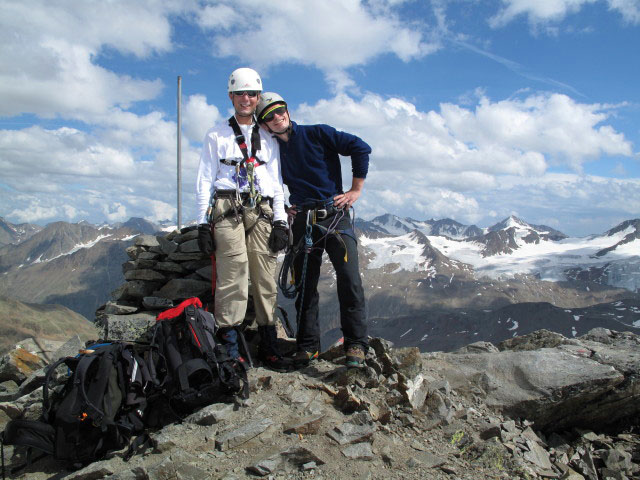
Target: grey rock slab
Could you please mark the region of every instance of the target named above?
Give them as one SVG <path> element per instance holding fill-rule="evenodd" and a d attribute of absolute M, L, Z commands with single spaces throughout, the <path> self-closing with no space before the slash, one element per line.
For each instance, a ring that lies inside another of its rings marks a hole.
<path fill-rule="evenodd" d="M 343 423 L 343 424 L 326 433 L 329 437 L 340 445 L 362 442 L 371 438 L 371 436 L 376 432 L 376 425 L 358 425 L 351 423 Z"/>
<path fill-rule="evenodd" d="M 198 238 L 198 229 L 194 229 L 189 231 L 182 234 L 178 235 L 173 238 L 173 241 L 179 244 Z"/>
<path fill-rule="evenodd" d="M 115 470 L 109 461 L 101 461 L 89 465 L 65 477 L 65 480 L 97 480 L 110 477 L 115 474 Z"/>
<path fill-rule="evenodd" d="M 417 410 L 421 409 L 425 402 L 430 388 L 422 374 L 418 374 L 414 379 L 407 379 L 404 383 L 404 393 L 406 396 L 407 401 L 411 406 L 413 408 Z"/>
<path fill-rule="evenodd" d="M 22 348 L 38 356 L 48 363 L 52 360 L 52 355 L 60 346 L 64 344 L 64 341 L 46 339 L 39 337 L 31 337 L 18 342 L 17 347 Z"/>
<path fill-rule="evenodd" d="M 608 469 L 613 470 L 630 471 L 632 466 L 632 455 L 628 452 L 624 451 L 620 449 L 610 449 L 603 457 L 604 463 Z"/>
<path fill-rule="evenodd" d="M 254 438 L 262 433 L 274 423 L 270 418 L 264 418 L 257 421 L 247 423 L 238 428 L 220 434 L 216 439 L 215 443 L 218 450 L 223 451 L 236 447 Z"/>
<path fill-rule="evenodd" d="M 209 472 L 194 465 L 197 458 L 185 455 L 183 452 L 175 452 L 153 467 L 148 470 L 148 479 L 160 479 L 199 480 L 210 478 Z"/>
<path fill-rule="evenodd" d="M 427 468 L 436 468 L 441 466 L 446 463 L 447 459 L 434 454 L 429 452 L 418 452 L 413 458 Z"/>
<path fill-rule="evenodd" d="M 126 247 L 125 251 L 131 260 L 136 260 L 139 254 L 145 251 L 144 247 L 140 246 L 132 245 L 134 246 Z"/>
<path fill-rule="evenodd" d="M 534 422 L 540 431 L 551 425 L 556 430 L 596 421 L 609 423 L 619 414 L 610 409 L 603 409 L 599 401 L 593 406 L 595 399 L 604 398 L 625 380 L 625 376 L 611 366 L 554 349 L 476 354 L 437 354 L 426 357 L 444 361 L 445 365 L 440 364 L 440 373 L 446 377 L 454 390 L 471 398 L 479 391 L 484 392 L 485 402 L 490 408 L 513 417 L 526 418 Z"/>
<path fill-rule="evenodd" d="M 200 252 L 200 249 L 198 245 L 198 241 L 197 239 L 193 239 L 185 242 L 179 245 L 178 250 L 178 252 L 183 253 L 191 253 Z"/>
<path fill-rule="evenodd" d="M 139 308 L 137 306 L 129 304 L 124 304 L 116 302 L 108 301 L 105 306 L 104 311 L 105 314 L 114 314 L 118 315 L 135 313 Z"/>
<path fill-rule="evenodd" d="M 54 362 L 61 358 L 69 356 L 75 356 L 79 351 L 79 350 L 84 348 L 85 344 L 77 335 L 74 335 L 57 349 L 51 356 L 51 362 Z"/>
<path fill-rule="evenodd" d="M 283 432 L 286 433 L 309 434 L 317 434 L 324 415 L 320 414 L 318 415 L 312 415 L 300 418 L 292 419 L 283 426 Z"/>
<path fill-rule="evenodd" d="M 176 242 L 169 240 L 165 237 L 157 236 L 156 239 L 159 245 L 161 252 L 166 255 L 173 253 L 177 250 L 178 246 Z"/>
<path fill-rule="evenodd" d="M 18 392 L 18 384 L 13 380 L 8 380 L 0 383 L 0 402 L 5 401 L 10 401 L 17 398 Z"/>
<path fill-rule="evenodd" d="M 207 258 L 200 258 L 196 260 L 187 261 L 180 264 L 185 270 L 190 271 L 196 271 L 202 268 L 209 267 L 207 268 L 211 269 L 211 260 L 208 256 Z"/>
<path fill-rule="evenodd" d="M 97 320 L 98 325 L 102 327 L 102 338 L 107 338 L 111 340 L 118 340 L 133 341 L 145 338 L 149 330 L 156 322 L 156 315 L 151 312 L 141 312 L 129 315 L 106 315 L 100 316 Z"/>
<path fill-rule="evenodd" d="M 156 297 L 152 296 L 143 297 L 142 302 L 143 307 L 149 310 L 162 310 L 170 308 L 174 306 L 174 304 L 172 300 L 165 298 Z"/>
<path fill-rule="evenodd" d="M 162 286 L 162 282 L 152 282 L 137 280 L 132 280 L 126 282 L 118 288 L 112 293 L 112 298 L 115 300 L 140 299 L 151 294 L 156 290 Z"/>
<path fill-rule="evenodd" d="M 228 420 L 232 417 L 234 410 L 233 404 L 217 403 L 215 404 L 209 405 L 190 415 L 185 420 L 186 422 L 206 426 L 217 424 L 224 420 Z"/>
<path fill-rule="evenodd" d="M 256 474 L 260 476 L 265 476 L 271 474 L 275 472 L 284 464 L 284 460 L 279 453 L 266 458 L 262 459 L 255 464 L 248 467 L 247 466 L 247 470 L 252 473 Z"/>
<path fill-rule="evenodd" d="M 391 356 L 393 365 L 397 371 L 409 378 L 415 378 L 422 370 L 422 358 L 420 354 L 420 350 L 416 347 L 406 347 L 404 348 L 399 348 L 394 350 Z"/>
<path fill-rule="evenodd" d="M 203 254 L 199 252 L 193 253 L 189 253 L 175 252 L 167 256 L 167 259 L 171 261 L 186 262 L 186 261 L 203 260 Z"/>
<path fill-rule="evenodd" d="M 152 235 L 138 235 L 140 236 L 136 237 L 134 245 L 138 246 L 149 247 L 159 246 L 159 243 L 156 237 Z"/>
<path fill-rule="evenodd" d="M 180 264 L 174 262 L 166 261 L 157 262 L 153 268 L 160 271 L 164 271 L 172 273 L 185 273 L 185 268 Z"/>
<path fill-rule="evenodd" d="M 154 296 L 175 300 L 188 298 L 205 294 L 211 290 L 211 283 L 197 280 L 185 279 L 172 279 L 159 290 L 154 292 Z"/>
<path fill-rule="evenodd" d="M 311 451 L 303 447 L 293 446 L 285 450 L 268 456 L 260 460 L 255 464 L 247 468 L 248 471 L 259 475 L 264 476 L 274 473 L 281 469 L 287 469 L 287 466 L 293 467 L 295 471 L 302 469 L 306 465 L 314 464 L 313 468 L 326 463 Z"/>
<path fill-rule="evenodd" d="M 133 270 L 140 269 L 153 269 L 157 263 L 157 260 L 147 259 L 142 258 L 142 253 L 134 263 L 134 268 L 123 268 L 123 274 L 125 275 L 125 279 L 127 273 Z"/>
<path fill-rule="evenodd" d="M 353 444 L 341 449 L 341 453 L 346 457 L 350 459 L 372 460 L 375 458 L 370 444 L 366 442 L 361 443 Z"/>
<path fill-rule="evenodd" d="M 524 452 L 523 455 L 526 460 L 540 468 L 546 470 L 552 470 L 552 462 L 551 464 L 549 453 L 544 449 L 536 442 L 528 440 L 527 439 L 526 444 L 529 450 Z"/>
<path fill-rule="evenodd" d="M 213 274 L 211 265 L 207 265 L 195 271 L 198 276 L 210 282 L 212 280 L 212 276 Z"/>
<path fill-rule="evenodd" d="M 131 270 L 125 273 L 124 276 L 126 280 L 136 280 L 154 282 L 161 282 L 165 281 L 167 277 L 161 273 L 154 270 L 148 269 L 134 269 L 136 270 Z"/>
<path fill-rule="evenodd" d="M 39 356 L 30 352 L 23 348 L 15 348 L 0 358 L 0 381 L 12 380 L 20 384 L 35 371 L 45 366 L 46 362 Z"/>
<path fill-rule="evenodd" d="M 138 253 L 137 260 L 148 260 L 152 261 L 157 259 L 161 256 L 159 254 L 154 252 L 148 251 L 143 251 L 143 252 Z"/>

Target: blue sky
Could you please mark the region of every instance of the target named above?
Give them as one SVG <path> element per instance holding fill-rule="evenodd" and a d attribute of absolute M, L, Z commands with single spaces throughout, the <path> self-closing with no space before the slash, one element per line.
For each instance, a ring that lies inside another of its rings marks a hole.
<path fill-rule="evenodd" d="M 231 113 L 225 87 L 231 70 L 248 65 L 260 71 L 265 87 L 287 98 L 293 119 L 301 123 L 327 123 L 360 136 L 374 148 L 364 193 L 356 205 L 356 215 L 369 219 L 384 212 L 421 220 L 446 217 L 485 228 L 513 214 L 533 224 L 546 224 L 573 236 L 601 233 L 622 221 L 640 216 L 640 55 L 640 0 L 399 0 L 161 1 L 76 1 L 0 0 L 0 208 L 0 216 L 13 223 L 65 221 L 116 222 L 135 216 L 156 220 L 176 218 L 176 78 L 182 75 L 183 221 L 195 219 L 194 179 L 205 130 Z M 344 159 L 345 184 L 350 184 L 350 166 Z"/>

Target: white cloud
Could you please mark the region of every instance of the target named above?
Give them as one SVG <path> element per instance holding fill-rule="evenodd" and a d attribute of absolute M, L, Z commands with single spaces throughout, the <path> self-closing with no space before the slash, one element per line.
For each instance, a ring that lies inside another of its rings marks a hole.
<path fill-rule="evenodd" d="M 501 27 L 513 20 L 517 16 L 524 15 L 528 16 L 530 23 L 535 24 L 545 22 L 562 20 L 567 14 L 579 11 L 582 6 L 586 4 L 594 3 L 599 0 L 502 0 L 504 6 L 495 16 L 490 19 L 491 26 L 496 27 Z"/>
<path fill-rule="evenodd" d="M 581 172 L 583 163 L 609 156 L 633 156 L 631 143 L 606 122 L 617 109 L 608 105 L 580 103 L 562 94 L 536 94 L 494 102 L 482 95 L 474 106 L 442 104 L 438 111 L 422 112 L 406 100 L 367 94 L 357 100 L 344 94 L 312 104 L 290 105 L 292 118 L 300 123 L 329 123 L 339 129 L 358 135 L 372 146 L 373 152 L 364 192 L 358 203 L 359 214 L 368 218 L 391 211 L 402 211 L 419 219 L 448 217 L 468 223 L 509 215 L 514 210 L 527 211 L 527 221 L 535 221 L 533 215 L 545 214 L 547 218 L 563 209 L 565 203 L 583 208 L 586 203 L 603 207 L 612 200 L 612 192 L 639 197 L 638 182 L 588 181 L 588 188 L 581 189 L 582 176 L 557 177 L 548 172 L 549 164 Z M 343 184 L 350 185 L 350 161 L 343 161 Z M 639 209 L 629 201 L 623 211 L 636 216 Z M 606 202 L 599 201 L 603 194 Z M 606 187 L 612 190 L 605 195 Z"/>
<path fill-rule="evenodd" d="M 535 27 L 559 22 L 569 15 L 577 13 L 585 6 L 599 2 L 605 3 L 602 0 L 502 0 L 503 7 L 488 21 L 493 28 L 502 27 L 520 16 L 526 16 L 530 24 Z M 636 0 L 606 0 L 609 9 L 619 12 L 625 21 L 632 24 L 640 24 L 640 2 Z"/>
<path fill-rule="evenodd" d="M 618 11 L 626 22 L 637 25 L 640 24 L 640 1 L 636 0 L 607 0 L 610 9 Z"/>
<path fill-rule="evenodd" d="M 168 2 L 143 1 L 134 3 L 123 1 L 106 2 L 23 0 L 5 0 L 2 5 L 3 13 L 0 17 L 0 62 L 3 66 L 0 76 L 0 114 L 9 116 L 24 113 L 33 113 L 47 117 L 60 116 L 70 118 L 80 115 L 104 112 L 115 105 L 126 106 L 132 102 L 151 99 L 158 95 L 162 87 L 162 81 L 138 79 L 116 74 L 100 66 L 96 61 L 106 48 L 112 48 L 124 54 L 146 57 L 155 52 L 166 52 L 172 48 L 170 36 L 171 27 L 167 17 L 173 10 Z"/>
<path fill-rule="evenodd" d="M 328 81 L 333 82 L 336 89 L 351 88 L 353 84 L 344 72 L 347 68 L 363 64 L 382 54 L 393 54 L 405 62 L 432 53 L 440 47 L 437 41 L 431 42 L 425 41 L 425 32 L 401 19 L 392 11 L 398 2 L 377 3 L 372 7 L 359 0 L 308 0 L 301 2 L 294 0 L 283 0 L 276 2 L 261 2 L 257 0 L 224 1 L 201 12 L 198 18 L 200 26 L 213 32 L 214 54 L 221 56 L 237 56 L 262 70 L 281 63 L 296 63 L 315 67 L 325 72 Z M 251 31 L 251 48 L 247 48 L 246 29 Z"/>
<path fill-rule="evenodd" d="M 125 222 L 128 218 L 127 210 L 126 206 L 118 202 L 108 205 L 103 205 L 102 210 L 107 221 L 112 223 L 117 222 Z"/>
<path fill-rule="evenodd" d="M 338 95 L 330 100 L 322 100 L 313 105 L 303 104 L 292 112 L 293 119 L 305 123 L 330 123 L 340 129 L 358 134 L 370 143 L 374 150 L 375 168 L 383 171 L 396 170 L 402 165 L 421 177 L 448 173 L 457 176 L 473 173 L 490 176 L 512 174 L 526 176 L 544 174 L 548 163 L 567 166 L 579 172 L 583 163 L 607 155 L 632 156 L 632 146 L 623 135 L 604 123 L 615 109 L 607 105 L 579 103 L 562 94 L 531 95 L 522 99 L 511 99 L 494 102 L 483 96 L 474 108 L 445 103 L 440 106 L 440 111 L 419 112 L 413 104 L 397 98 L 384 99 L 378 95 L 366 94 L 359 102 L 346 95 Z"/>
<path fill-rule="evenodd" d="M 208 129 L 222 119 L 217 107 L 208 104 L 205 95 L 193 95 L 188 98 L 184 107 L 183 120 L 183 133 L 191 140 L 197 142 L 201 142 Z"/>

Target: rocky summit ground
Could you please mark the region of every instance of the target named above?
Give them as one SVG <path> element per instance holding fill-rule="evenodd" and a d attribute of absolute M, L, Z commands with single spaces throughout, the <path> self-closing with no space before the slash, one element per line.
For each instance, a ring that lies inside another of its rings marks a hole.
<path fill-rule="evenodd" d="M 151 433 L 153 446 L 125 463 L 120 452 L 73 472 L 65 471 L 61 464 L 49 458 L 41 459 L 8 478 L 46 479 L 238 479 L 251 478 L 290 479 L 559 479 L 620 480 L 640 478 L 640 439 L 637 428 L 639 406 L 638 371 L 640 352 L 640 336 L 600 329 L 576 340 L 541 330 L 498 347 L 485 342 L 470 345 L 457 352 L 421 354 L 417 348 L 394 349 L 385 340 L 373 339 L 364 369 L 345 369 L 341 348 L 330 349 L 317 363 L 297 372 L 277 373 L 258 366 L 250 371 L 251 394 L 248 400 L 208 405 L 183 420 Z M 20 383 L 17 394 L 4 392 L 0 406 L 4 424 L 8 418 L 38 418 L 41 390 L 23 385 L 37 385 L 38 369 Z M 5 447 L 5 456 L 9 466 L 19 465 L 25 458 L 19 448 Z M 0 370 L 5 373 L 10 362 L 4 358 Z M 601 413 L 589 413 L 590 406 Z"/>

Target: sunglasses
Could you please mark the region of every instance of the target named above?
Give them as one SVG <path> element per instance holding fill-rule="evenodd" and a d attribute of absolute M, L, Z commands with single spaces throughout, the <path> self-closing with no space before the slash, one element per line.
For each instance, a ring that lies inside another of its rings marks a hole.
<path fill-rule="evenodd" d="M 271 110 L 266 114 L 262 116 L 262 120 L 265 122 L 269 122 L 273 120 L 276 114 L 279 115 L 284 115 L 287 111 L 287 107 L 285 106 L 280 106 L 273 109 Z"/>
<path fill-rule="evenodd" d="M 252 98 L 257 96 L 259 92 L 259 91 L 252 90 L 248 90 L 246 91 L 235 91 L 233 92 L 234 96 L 241 97 L 245 95 L 246 94 L 247 96 Z"/>

